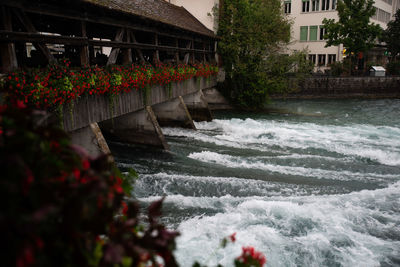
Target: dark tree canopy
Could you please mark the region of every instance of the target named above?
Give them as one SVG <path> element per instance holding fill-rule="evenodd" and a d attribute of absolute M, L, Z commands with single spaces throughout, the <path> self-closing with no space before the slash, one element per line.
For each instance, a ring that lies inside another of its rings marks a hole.
<path fill-rule="evenodd" d="M 336 23 L 334 19 L 324 19 L 323 24 L 326 30 L 324 37 L 327 40 L 326 47 L 343 44 L 346 49 L 346 54 L 350 55 L 352 53 L 356 54 L 360 52 L 365 52 L 373 47 L 382 30 L 380 26 L 370 22 L 370 18 L 374 15 L 376 11 L 373 0 L 338 0 L 337 8 L 339 19 Z"/>

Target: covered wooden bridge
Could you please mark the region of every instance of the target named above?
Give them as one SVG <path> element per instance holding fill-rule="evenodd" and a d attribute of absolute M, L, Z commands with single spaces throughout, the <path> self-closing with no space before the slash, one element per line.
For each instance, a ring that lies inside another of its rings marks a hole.
<path fill-rule="evenodd" d="M 203 25 L 183 7 L 179 7 L 162 0 L 4 0 L 0 0 L 1 15 L 0 40 L 1 72 L 6 72 L 19 67 L 34 67 L 43 66 L 64 57 L 69 58 L 74 66 L 124 64 L 146 62 L 190 63 L 215 62 L 215 46 L 216 38 L 213 32 Z"/>

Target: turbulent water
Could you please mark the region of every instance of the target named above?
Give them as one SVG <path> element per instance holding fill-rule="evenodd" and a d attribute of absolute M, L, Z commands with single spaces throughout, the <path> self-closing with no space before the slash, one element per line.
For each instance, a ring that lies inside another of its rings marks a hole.
<path fill-rule="evenodd" d="M 233 258 L 241 254 L 241 247 L 250 245 L 266 254 L 268 266 L 400 266 L 400 100 L 343 100 L 321 101 L 279 101 L 270 106 L 270 112 L 261 113 L 218 113 L 214 121 L 196 123 L 197 131 L 174 128 L 163 129 L 171 148 L 170 152 L 131 147 L 124 144 L 112 143 L 111 148 L 121 169 L 132 167 L 138 171 L 140 178 L 135 187 L 135 195 L 144 206 L 166 194 L 163 221 L 171 228 L 179 230 L 178 248 L 175 254 L 181 266 L 190 266 L 195 260 L 213 267 L 219 263 L 225 266 L 232 266 Z M 237 232 L 237 241 L 224 249 L 218 249 L 221 238 Z"/>

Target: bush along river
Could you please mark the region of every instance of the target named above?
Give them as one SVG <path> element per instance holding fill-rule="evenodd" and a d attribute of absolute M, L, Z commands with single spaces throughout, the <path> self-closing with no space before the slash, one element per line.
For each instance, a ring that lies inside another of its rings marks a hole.
<path fill-rule="evenodd" d="M 145 206 L 165 195 L 163 223 L 181 232 L 175 254 L 181 266 L 191 266 L 195 260 L 213 267 L 219 263 L 225 266 L 232 266 L 233 258 L 240 255 L 242 246 L 253 246 L 267 256 L 267 266 L 400 266 L 400 100 L 293 100 L 288 101 L 275 101 L 269 106 L 270 112 L 257 113 L 227 112 L 215 113 L 215 121 L 195 123 L 198 131 L 175 128 L 162 128 L 171 147 L 171 152 L 140 148 L 119 143 L 110 143 L 111 148 L 121 169 L 134 168 L 140 177 L 135 186 L 135 196 Z M 223 249 L 218 249 L 221 239 L 236 232 L 237 241 Z"/>

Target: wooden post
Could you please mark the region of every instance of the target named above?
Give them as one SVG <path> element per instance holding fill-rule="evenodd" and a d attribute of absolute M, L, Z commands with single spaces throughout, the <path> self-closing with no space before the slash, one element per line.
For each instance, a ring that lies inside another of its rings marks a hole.
<path fill-rule="evenodd" d="M 158 62 L 156 63 L 160 62 L 159 51 L 160 50 L 156 49 L 153 56 L 153 61 Z M 159 43 L 158 38 L 158 34 L 156 33 L 155 32 L 154 43 L 157 47 Z"/>
<path fill-rule="evenodd" d="M 141 62 L 144 63 L 145 61 L 143 54 L 141 50 L 142 49 L 135 49 L 135 50 L 137 53 Z M 128 30 L 129 35 L 130 34 L 132 42 L 135 43 L 137 43 L 135 36 L 131 30 Z"/>
<path fill-rule="evenodd" d="M 36 33 L 38 33 L 32 22 L 26 14 L 22 11 L 18 10 L 14 10 L 14 12 L 17 17 L 20 21 L 22 25 L 26 28 L 27 32 Z M 56 60 L 48 48 L 45 44 L 37 43 L 33 43 L 33 44 L 37 50 L 41 51 L 48 61 L 49 63 L 56 62 Z"/>
<path fill-rule="evenodd" d="M 194 37 L 193 39 L 192 37 L 191 44 L 191 49 L 192 49 L 190 62 L 193 64 L 195 61 L 195 52 L 193 51 L 195 47 Z"/>
<path fill-rule="evenodd" d="M 123 49 L 123 64 L 131 64 L 132 62 L 132 49 L 128 48 L 130 49 Z M 126 39 L 127 43 L 131 43 L 132 42 L 131 39 L 131 35 L 127 32 L 126 37 Z M 129 30 L 125 30 L 127 31 Z"/>
<path fill-rule="evenodd" d="M 9 72 L 18 67 L 18 65 L 15 47 L 14 43 L 3 43 L 1 44 L 0 45 L 0 50 L 2 62 L 1 61 L 2 67 L 0 71 Z M 2 29 L 6 30 L 7 31 L 12 31 L 12 26 L 11 15 L 10 10 L 4 7 L 1 7 L 1 12 L 2 18 L 0 22 L 1 22 Z"/>
<path fill-rule="evenodd" d="M 188 52 L 186 54 L 185 52 L 184 60 L 184 64 L 188 64 L 189 63 L 190 55 L 192 53 Z M 191 41 L 188 41 L 187 45 L 186 46 L 187 49 L 190 49 L 191 47 L 191 43 L 192 45 Z"/>
<path fill-rule="evenodd" d="M 206 61 L 206 55 L 205 51 L 206 49 L 206 45 L 204 41 L 203 42 L 203 61 L 202 59 L 203 63 L 206 63 L 207 59 Z"/>
<path fill-rule="evenodd" d="M 107 64 L 108 65 L 116 64 L 119 52 L 120 52 L 120 48 L 113 47 L 115 48 L 112 48 L 110 55 L 108 59 Z M 120 27 L 117 31 L 114 41 L 120 42 L 123 40 L 124 32 L 125 34 L 125 29 L 121 28 Z"/>
<path fill-rule="evenodd" d="M 84 67 L 88 66 L 90 65 L 89 50 L 89 46 L 87 45 L 81 47 L 80 56 L 81 62 L 81 66 Z M 87 32 L 86 23 L 85 21 L 81 21 L 81 33 L 82 37 L 87 37 Z"/>
<path fill-rule="evenodd" d="M 179 50 L 177 50 L 175 53 L 175 58 L 177 66 L 179 63 Z M 179 48 L 179 41 L 176 37 L 175 39 L 175 45 L 177 49 Z"/>

